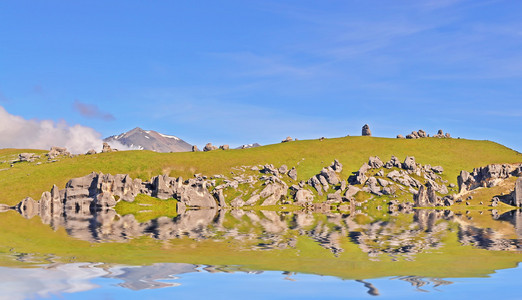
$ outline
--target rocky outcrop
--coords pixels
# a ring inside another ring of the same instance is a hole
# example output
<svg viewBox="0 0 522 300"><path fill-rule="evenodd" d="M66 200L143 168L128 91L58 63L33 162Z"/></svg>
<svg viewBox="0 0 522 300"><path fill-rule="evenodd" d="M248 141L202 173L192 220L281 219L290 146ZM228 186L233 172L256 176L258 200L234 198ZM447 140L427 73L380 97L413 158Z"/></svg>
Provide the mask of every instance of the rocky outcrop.
<svg viewBox="0 0 522 300"><path fill-rule="evenodd" d="M289 135L286 139L282 140L282 143L289 142L293 141L293 140Z"/></svg>
<svg viewBox="0 0 522 300"><path fill-rule="evenodd" d="M518 207L522 207L522 177L519 177L516 181L515 185L514 196L514 205Z"/></svg>
<svg viewBox="0 0 522 300"><path fill-rule="evenodd" d="M513 165L509 164L492 164L484 167L476 168L470 173L463 169L457 179L459 188L459 193L463 193L475 189L479 187L492 187L497 185L502 182L506 179L511 176L515 176L518 172L519 168L522 164Z"/></svg>
<svg viewBox="0 0 522 300"><path fill-rule="evenodd" d="M85 154L86 155L93 155L98 153L93 149L88 150Z"/></svg>
<svg viewBox="0 0 522 300"><path fill-rule="evenodd" d="M261 192L259 196L263 199L264 199L261 205L274 205L276 204L286 196L288 190L288 186L283 182L275 182L271 183L268 183L265 187Z"/></svg>
<svg viewBox="0 0 522 300"><path fill-rule="evenodd" d="M308 184L317 190L319 195L323 195L323 189L325 193L328 191L331 185L338 185L341 181L339 174L342 170L342 164L340 164L338 160L336 160L328 167L323 168L320 173L314 176L308 180Z"/></svg>
<svg viewBox="0 0 522 300"><path fill-rule="evenodd" d="M108 143L104 142L103 144L102 151L100 152L104 153L106 153L113 152L114 151Z"/></svg>
<svg viewBox="0 0 522 300"><path fill-rule="evenodd" d="M47 155L49 159L54 159L59 156L69 156L71 155L70 151L69 153L65 147L61 147L53 146L50 150L46 155Z"/></svg>
<svg viewBox="0 0 522 300"><path fill-rule="evenodd" d="M230 148L228 144L223 145L219 146L219 149L224 150L229 150Z"/></svg>
<svg viewBox="0 0 522 300"><path fill-rule="evenodd" d="M59 190L55 185L50 192L44 192L40 200L36 201L30 198L23 199L17 206L18 211L25 217L30 218L35 215L37 211L41 211L40 215L44 216L59 212L73 212L77 214L89 214L93 211L113 207L121 200L132 202L136 196L140 193L163 199L176 198L183 206L194 207L203 207L210 208L217 207L216 201L206 187L206 182L193 179L183 182L182 178L172 178L165 175L156 176L147 182L143 182L139 179L132 179L129 175L121 174L113 175L94 172L86 176L72 179L66 184L65 189Z"/></svg>
<svg viewBox="0 0 522 300"><path fill-rule="evenodd" d="M19 162L34 162L35 160L40 158L40 156L39 156L34 153L21 153L17 156L19 157Z"/></svg>
<svg viewBox="0 0 522 300"><path fill-rule="evenodd" d="M428 135L425 130L420 129L417 131L413 131L404 138L409 139L414 139L425 138L429 137L429 133ZM450 134L449 133L443 134L443 131L441 130L440 129L436 135L433 135L433 137L440 138L451 138ZM405 137L401 135L397 135L397 138L403 138Z"/></svg>
<svg viewBox="0 0 522 300"><path fill-rule="evenodd" d="M207 152L210 151L216 150L219 148L216 146L212 145L212 143L207 143L203 149L203 151Z"/></svg>
<svg viewBox="0 0 522 300"><path fill-rule="evenodd" d="M295 181L296 179L297 181L297 172L295 167L293 167L293 168L289 170L287 174L291 179Z"/></svg>
<svg viewBox="0 0 522 300"><path fill-rule="evenodd" d="M199 150L197 146L198 145L193 145L192 148L192 152L199 152Z"/></svg>
<svg viewBox="0 0 522 300"><path fill-rule="evenodd" d="M371 132L370 128L368 124L365 124L362 128L362 136L370 136L372 135Z"/></svg>

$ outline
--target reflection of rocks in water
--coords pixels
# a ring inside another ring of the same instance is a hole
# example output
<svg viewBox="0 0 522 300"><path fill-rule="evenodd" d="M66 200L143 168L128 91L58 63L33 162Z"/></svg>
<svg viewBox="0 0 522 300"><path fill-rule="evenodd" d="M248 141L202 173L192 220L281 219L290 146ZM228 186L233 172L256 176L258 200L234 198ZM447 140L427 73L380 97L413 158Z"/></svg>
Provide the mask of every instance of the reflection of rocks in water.
<svg viewBox="0 0 522 300"><path fill-rule="evenodd" d="M429 249L436 249L442 246L441 240L447 232L448 226L447 222L438 222L438 220L445 219L451 214L443 211L421 210L416 210L413 222L404 224L387 222L383 221L365 225L361 225L351 222L349 226L351 230L349 234L353 241L359 245L359 247L371 257L376 257L382 254L387 254L393 257L401 256L409 260L413 259L413 255Z"/></svg>
<svg viewBox="0 0 522 300"><path fill-rule="evenodd" d="M433 283L433 287L438 287L440 286L453 284L453 282L438 278L426 278L418 276L400 276L402 277L391 278L393 279L397 279L408 282L419 291L428 292L420 287L427 286Z"/></svg>
<svg viewBox="0 0 522 300"><path fill-rule="evenodd" d="M379 290L372 284L366 281L362 280L356 280L356 282L358 282L363 283L364 287L368 288L368 289L367 293L372 296L379 296Z"/></svg>
<svg viewBox="0 0 522 300"><path fill-rule="evenodd" d="M116 267L110 269L111 274L103 277L123 280L125 282L118 284L119 286L133 290L154 289L168 287L179 286L179 283L170 283L158 281L159 280L177 279L176 275L193 272L199 272L196 265L180 263L160 263L148 266Z"/></svg>
<svg viewBox="0 0 522 300"><path fill-rule="evenodd" d="M491 228L481 228L473 226L462 220L459 220L460 225L459 230L459 241L464 245L471 245L478 248L483 249L497 251L522 251L522 243L520 243L522 236L522 210L513 210L496 217L497 220L510 222L514 226L517 237L517 239L513 239L505 238L503 234L494 230Z"/></svg>

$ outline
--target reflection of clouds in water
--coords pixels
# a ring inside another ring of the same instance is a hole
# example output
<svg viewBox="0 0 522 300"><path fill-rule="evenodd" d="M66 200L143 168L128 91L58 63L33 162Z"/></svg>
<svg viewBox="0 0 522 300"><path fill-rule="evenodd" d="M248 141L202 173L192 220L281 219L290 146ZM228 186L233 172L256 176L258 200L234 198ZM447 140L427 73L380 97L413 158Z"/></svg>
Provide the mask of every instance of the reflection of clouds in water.
<svg viewBox="0 0 522 300"><path fill-rule="evenodd" d="M74 263L70 264L50 265L44 268L33 268L21 269L0 267L0 288L1 292L0 299L8 299L12 300L21 299L26 299L36 297L47 297L63 293L75 293L90 290L98 287L98 285L92 283L91 280L108 274L108 272L100 268L93 267L93 265L85 263Z"/></svg>
<svg viewBox="0 0 522 300"><path fill-rule="evenodd" d="M179 278L172 275L174 275L192 272L198 272L196 265L180 263L161 263L148 266L124 266L111 268L111 274L104 277L119 279L125 281L119 285L119 286L133 290L152 289L179 286L179 283L169 283L156 281L156 280L169 279L177 279Z"/></svg>
<svg viewBox="0 0 522 300"><path fill-rule="evenodd" d="M97 264L79 263L71 264L53 264L38 268L10 268L0 267L0 299L25 299L37 297L48 297L65 293L74 293L87 291L100 287L90 281L100 277L118 279L123 281L119 286L133 290L153 289L178 286L180 283L169 283L156 281L177 279L174 275L191 272L198 272L196 265L177 263L166 263L147 266L116 266L105 270Z"/></svg>

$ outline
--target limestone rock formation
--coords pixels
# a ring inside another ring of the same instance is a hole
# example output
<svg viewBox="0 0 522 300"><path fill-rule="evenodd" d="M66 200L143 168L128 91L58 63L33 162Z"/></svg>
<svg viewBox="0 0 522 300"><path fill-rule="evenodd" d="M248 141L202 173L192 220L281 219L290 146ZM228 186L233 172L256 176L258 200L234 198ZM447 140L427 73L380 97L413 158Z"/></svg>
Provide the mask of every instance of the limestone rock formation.
<svg viewBox="0 0 522 300"><path fill-rule="evenodd" d="M362 136L370 136L372 135L371 132L370 128L368 124L365 124L362 128Z"/></svg>
<svg viewBox="0 0 522 300"><path fill-rule="evenodd" d="M290 168L290 172L289 170L287 174L292 180L297 180L297 172L295 167L294 166L291 170Z"/></svg>
<svg viewBox="0 0 522 300"><path fill-rule="evenodd" d="M514 205L518 207L522 207L522 177L519 177L516 181L515 187L514 200Z"/></svg>
<svg viewBox="0 0 522 300"><path fill-rule="evenodd" d="M102 151L100 152L105 153L112 152L114 151L110 146L108 143L104 142L103 144Z"/></svg>
<svg viewBox="0 0 522 300"><path fill-rule="evenodd" d="M203 149L203 151L208 152L206 151L211 151L216 150L219 148L216 146L212 145L212 143L207 143Z"/></svg>
<svg viewBox="0 0 522 300"><path fill-rule="evenodd" d="M65 147L61 147L53 146L47 154L46 155L50 158L48 159L53 159L59 156L69 156L71 155L70 151L69 153Z"/></svg>
<svg viewBox="0 0 522 300"><path fill-rule="evenodd" d="M518 169L522 164L513 165L509 164L493 164L482 167L475 168L471 174L463 169L457 179L459 188L459 193L463 193L480 187L492 187L497 185L507 178L514 175L518 173Z"/></svg>
<svg viewBox="0 0 522 300"><path fill-rule="evenodd" d="M40 158L40 156L39 156L34 153L21 153L17 156L19 157L19 162L34 162L34 160Z"/></svg>
<svg viewBox="0 0 522 300"><path fill-rule="evenodd" d="M293 141L293 140L289 135L286 139L282 140L282 143L289 142Z"/></svg>

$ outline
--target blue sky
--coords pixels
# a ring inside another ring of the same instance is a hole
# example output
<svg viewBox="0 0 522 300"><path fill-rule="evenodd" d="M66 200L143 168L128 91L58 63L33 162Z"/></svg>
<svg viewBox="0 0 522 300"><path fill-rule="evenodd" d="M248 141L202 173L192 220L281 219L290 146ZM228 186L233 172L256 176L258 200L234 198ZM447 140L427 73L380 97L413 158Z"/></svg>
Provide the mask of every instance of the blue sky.
<svg viewBox="0 0 522 300"><path fill-rule="evenodd" d="M202 146L206 143L238 145L255 142L263 144L276 143L288 136L304 139L359 135L362 125L369 123L375 136L393 137L422 128L433 135L440 128L456 137L493 140L522 152L522 2L486 0L338 1L122 1L43 1L0 1L0 104L8 113L25 119L48 120L93 128L103 136L117 134L137 126L179 136L190 143Z"/></svg>

